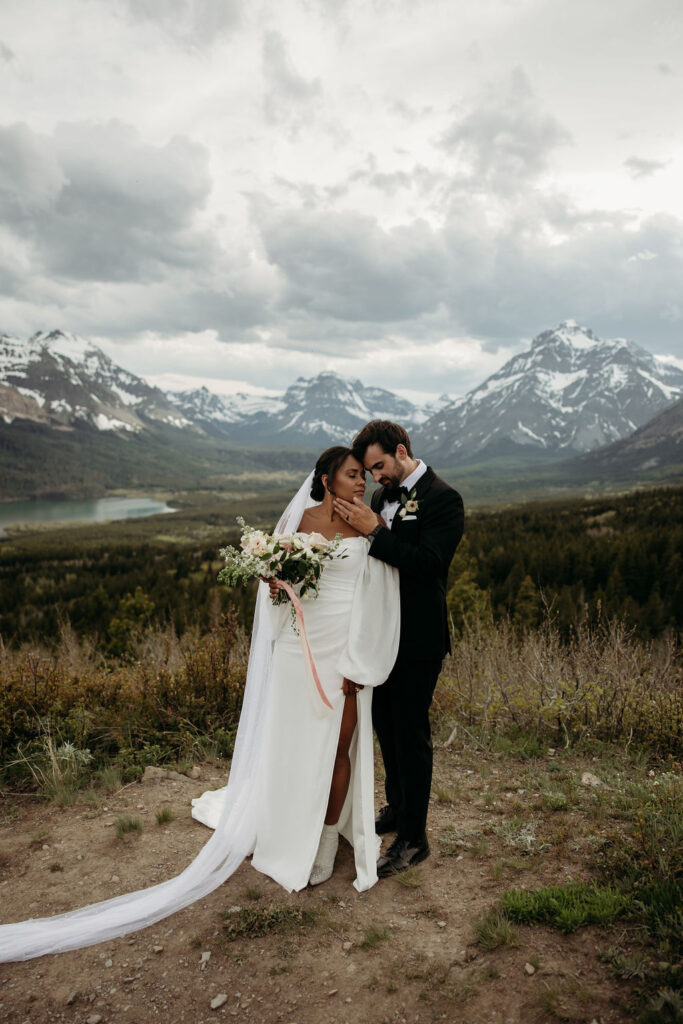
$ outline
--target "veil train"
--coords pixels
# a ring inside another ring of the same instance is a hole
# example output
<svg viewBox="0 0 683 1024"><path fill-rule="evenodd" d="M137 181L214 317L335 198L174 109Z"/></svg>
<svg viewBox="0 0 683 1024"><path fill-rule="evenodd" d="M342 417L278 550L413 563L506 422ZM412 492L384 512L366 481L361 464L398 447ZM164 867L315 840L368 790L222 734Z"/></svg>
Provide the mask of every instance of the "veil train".
<svg viewBox="0 0 683 1024"><path fill-rule="evenodd" d="M54 916L0 925L0 962L19 961L54 953L81 948L147 927L191 904L211 892L231 876L254 847L256 832L253 786L260 758L261 728L268 702L272 643L267 585L260 583L256 605L245 692L222 814L215 830L195 859L178 875L157 885ZM278 532L287 533L296 530L305 509L315 503L309 498L313 476L311 472L283 513L276 528Z"/></svg>

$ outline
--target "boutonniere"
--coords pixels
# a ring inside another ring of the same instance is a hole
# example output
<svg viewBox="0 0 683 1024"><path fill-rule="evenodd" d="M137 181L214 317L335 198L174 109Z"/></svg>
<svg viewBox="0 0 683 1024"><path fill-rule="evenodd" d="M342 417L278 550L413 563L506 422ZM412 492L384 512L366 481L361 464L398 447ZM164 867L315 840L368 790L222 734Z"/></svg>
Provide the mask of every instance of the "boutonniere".
<svg viewBox="0 0 683 1024"><path fill-rule="evenodd" d="M402 519L407 515L416 515L419 510L419 502L416 497L416 489L414 488L410 494L402 493L400 499L402 507L399 511L399 515Z"/></svg>

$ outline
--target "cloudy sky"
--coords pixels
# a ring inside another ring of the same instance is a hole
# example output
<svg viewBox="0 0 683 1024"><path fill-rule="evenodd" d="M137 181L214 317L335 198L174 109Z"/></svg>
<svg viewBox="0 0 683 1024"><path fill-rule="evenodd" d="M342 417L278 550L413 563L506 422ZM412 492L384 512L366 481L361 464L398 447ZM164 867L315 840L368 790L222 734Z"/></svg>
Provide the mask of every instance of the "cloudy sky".
<svg viewBox="0 0 683 1024"><path fill-rule="evenodd" d="M57 326L96 339L119 363L165 387L209 386L218 391L282 389L296 377L330 369L416 397L468 391L540 331L573 317L605 337L628 336L653 352L683 358L683 7L676 0L251 0L0 0L0 331L21 335Z"/></svg>

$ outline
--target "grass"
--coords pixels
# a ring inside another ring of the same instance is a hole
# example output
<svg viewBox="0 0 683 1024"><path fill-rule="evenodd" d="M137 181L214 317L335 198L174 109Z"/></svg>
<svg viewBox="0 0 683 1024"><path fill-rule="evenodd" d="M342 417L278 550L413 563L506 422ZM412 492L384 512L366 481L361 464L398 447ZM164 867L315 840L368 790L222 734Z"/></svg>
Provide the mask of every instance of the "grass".
<svg viewBox="0 0 683 1024"><path fill-rule="evenodd" d="M4 766L4 770L19 769L31 778L39 794L45 799L55 801L59 807L69 806L75 802L78 792L86 777L87 767L92 760L90 750L80 748L69 740L60 741L60 737L53 734L50 720L39 722L40 737L24 748L17 743L15 760Z"/></svg>
<svg viewBox="0 0 683 1024"><path fill-rule="evenodd" d="M161 808L157 811L155 816L157 825L161 826L175 820L177 816L173 810L170 807L166 806Z"/></svg>
<svg viewBox="0 0 683 1024"><path fill-rule="evenodd" d="M497 909L493 909L483 913L475 923L475 932L479 943L487 950L492 950L502 946L514 946L518 944L518 937L517 932L510 920L503 912Z"/></svg>
<svg viewBox="0 0 683 1024"><path fill-rule="evenodd" d="M451 805L457 803L462 797L462 788L458 785L448 785L441 783L435 783L432 788L432 795L436 802Z"/></svg>
<svg viewBox="0 0 683 1024"><path fill-rule="evenodd" d="M551 791L542 794L542 807L547 810L554 812L565 811L569 809L571 805L570 799L565 792Z"/></svg>
<svg viewBox="0 0 683 1024"><path fill-rule="evenodd" d="M561 636L550 613L538 628L521 634L505 619L492 626L484 620L469 622L446 660L434 696L435 713L474 739L483 751L534 764L547 757L550 747L557 753L587 741L614 741L680 757L683 713L683 658L673 635L654 641L639 641L619 620L604 620L596 626L581 626L568 638Z"/></svg>
<svg viewBox="0 0 683 1024"><path fill-rule="evenodd" d="M96 780L101 789L108 795L113 793L123 786L121 769L115 766L110 765L106 765L97 773Z"/></svg>
<svg viewBox="0 0 683 1024"><path fill-rule="evenodd" d="M422 872L418 866L410 866L406 870L395 873L392 877L392 880L404 888L409 889L419 888L422 884L423 880Z"/></svg>
<svg viewBox="0 0 683 1024"><path fill-rule="evenodd" d="M227 912L223 916L224 923L223 928L224 937L231 942L241 939L255 939L271 933L282 935L292 932L300 932L316 923L320 915L318 911L306 908L277 904L271 904L265 907L239 907Z"/></svg>
<svg viewBox="0 0 683 1024"><path fill-rule="evenodd" d="M363 938L358 944L358 948L368 950L372 950L376 949L384 942L389 940L390 936L388 929L382 925L382 927L373 924L366 929Z"/></svg>
<svg viewBox="0 0 683 1024"><path fill-rule="evenodd" d="M143 825L140 818L129 815L122 815L117 819L116 826L116 834L119 839L130 833L138 834L142 831Z"/></svg>
<svg viewBox="0 0 683 1024"><path fill-rule="evenodd" d="M510 921L520 924L546 924L555 927L565 934L573 932L579 928L592 924L605 927L631 914L632 900L630 896L610 887L582 882L545 887L536 890L512 889L505 892L500 900L500 910Z"/></svg>
<svg viewBox="0 0 683 1024"><path fill-rule="evenodd" d="M538 836L539 822L532 820L524 822L518 816L514 816L491 826L492 831L503 840L505 846L515 848L523 855L545 852L550 848L548 843Z"/></svg>
<svg viewBox="0 0 683 1024"><path fill-rule="evenodd" d="M593 863L598 879L527 889L514 888L503 892L498 902L475 924L478 940L487 950L514 942L514 925L548 925L566 934L588 926L607 928L622 920L631 928L624 934L641 943L636 951L613 946L602 954L617 976L634 984L639 1024L683 1024L683 788L681 776L672 769L654 778L649 786L624 779L615 797L614 830L594 844ZM547 989L543 1009L555 1019L574 1019L570 1005L578 994ZM513 819L492 827L510 844L523 850L536 835L528 832L529 824ZM496 877L501 877L506 866L502 859L492 866ZM587 804L586 815L589 821L591 804Z"/></svg>
<svg viewBox="0 0 683 1024"><path fill-rule="evenodd" d="M440 851L445 856L458 856L468 852L473 858L486 857L490 851L490 842L482 833L480 829L459 829L454 826L445 831L444 835L439 839Z"/></svg>

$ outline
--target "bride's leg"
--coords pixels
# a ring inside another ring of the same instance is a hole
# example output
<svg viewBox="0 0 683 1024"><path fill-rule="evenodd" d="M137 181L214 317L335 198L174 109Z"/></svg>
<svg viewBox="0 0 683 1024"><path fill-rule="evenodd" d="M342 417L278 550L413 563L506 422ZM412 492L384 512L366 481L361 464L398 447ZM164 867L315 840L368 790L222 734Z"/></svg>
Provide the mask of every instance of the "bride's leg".
<svg viewBox="0 0 683 1024"><path fill-rule="evenodd" d="M351 770L349 751L357 719L356 694L346 696L343 711L327 810L318 849L309 880L311 885L318 885L330 878L332 874L338 846L338 830L337 825L344 803L349 785Z"/></svg>
<svg viewBox="0 0 683 1024"><path fill-rule="evenodd" d="M351 766L349 754L350 747L357 721L356 695L346 695L343 711L327 810L325 818L325 825L335 825L338 821L345 801L351 774Z"/></svg>

